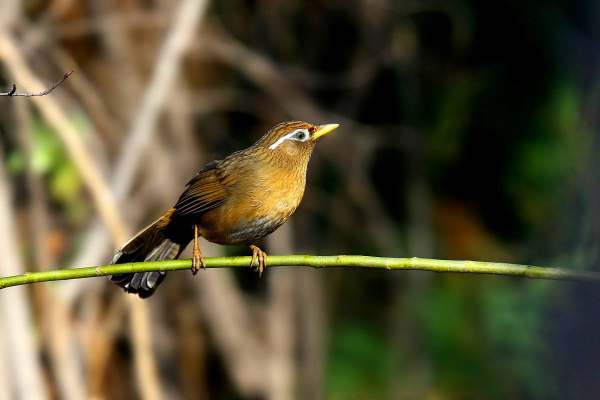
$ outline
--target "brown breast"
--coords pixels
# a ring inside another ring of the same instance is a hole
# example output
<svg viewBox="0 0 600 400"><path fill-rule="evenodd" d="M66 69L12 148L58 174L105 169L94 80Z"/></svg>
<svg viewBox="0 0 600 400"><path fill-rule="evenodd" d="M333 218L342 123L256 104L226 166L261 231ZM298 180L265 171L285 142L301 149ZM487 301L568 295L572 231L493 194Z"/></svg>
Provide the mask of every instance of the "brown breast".
<svg viewBox="0 0 600 400"><path fill-rule="evenodd" d="M305 187L307 161L301 160L288 161L279 159L274 160L266 154L262 156L259 154L252 157L242 159L227 166L227 174L235 174L235 183L227 187L227 195L222 205L203 214L200 221L200 233L207 239L213 242L223 244L249 244L271 233L287 220L294 212L302 199Z"/></svg>

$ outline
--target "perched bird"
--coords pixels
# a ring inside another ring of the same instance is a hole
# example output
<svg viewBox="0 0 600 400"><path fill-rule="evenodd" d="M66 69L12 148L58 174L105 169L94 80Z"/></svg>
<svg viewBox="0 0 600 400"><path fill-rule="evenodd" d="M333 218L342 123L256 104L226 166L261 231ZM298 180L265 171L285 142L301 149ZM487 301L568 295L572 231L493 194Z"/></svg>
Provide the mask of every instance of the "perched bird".
<svg viewBox="0 0 600 400"><path fill-rule="evenodd" d="M176 204L122 247L112 259L114 264L152 260L165 260L178 258L187 245L193 240L192 273L196 273L204 264L198 237L203 237L214 243L229 245L242 244L252 249L252 258L250 266L262 273L266 265L266 253L256 246L257 241L276 230L294 213L303 196L308 162L317 141L337 128L339 124L315 125L306 122L297 121L278 124L251 146L230 155L223 159L206 164L189 182ZM110 279L128 292L138 294L142 299L151 296L165 277L166 272L144 272L113 275Z"/></svg>

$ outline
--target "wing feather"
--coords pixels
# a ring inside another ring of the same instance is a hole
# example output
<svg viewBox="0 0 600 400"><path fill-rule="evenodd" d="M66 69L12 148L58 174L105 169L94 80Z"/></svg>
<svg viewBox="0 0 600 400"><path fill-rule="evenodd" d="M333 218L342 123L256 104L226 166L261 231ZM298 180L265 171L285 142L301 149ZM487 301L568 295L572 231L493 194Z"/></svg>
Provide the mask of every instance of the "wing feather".
<svg viewBox="0 0 600 400"><path fill-rule="evenodd" d="M226 186L236 180L228 175L223 169L219 168L221 161L215 161L208 164L200 171L188 183L185 190L174 207L175 211L173 216L186 216L192 214L200 214L215 208L223 204L226 196Z"/></svg>

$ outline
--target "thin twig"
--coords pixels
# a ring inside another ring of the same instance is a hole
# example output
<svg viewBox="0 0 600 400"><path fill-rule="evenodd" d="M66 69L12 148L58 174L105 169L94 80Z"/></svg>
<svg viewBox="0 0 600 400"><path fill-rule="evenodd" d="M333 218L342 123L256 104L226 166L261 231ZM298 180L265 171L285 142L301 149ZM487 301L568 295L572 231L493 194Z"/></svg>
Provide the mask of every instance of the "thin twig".
<svg viewBox="0 0 600 400"><path fill-rule="evenodd" d="M589 271L576 271L567 269L543 267L529 265L463 260L447 260L416 258L398 258L352 255L318 256L306 255L288 255L284 256L268 256L269 267L298 266L321 268L349 267L371 269L404 270L415 270L437 272L467 273L501 275L537 279L579 281L600 282L600 273ZM37 272L0 278L0 289L8 287L40 282L96 277L127 273L155 271L169 271L191 269L191 260L151 261L146 262L121 264ZM206 268L249 268L251 257L214 257L205 259Z"/></svg>
<svg viewBox="0 0 600 400"><path fill-rule="evenodd" d="M63 75L63 77L59 80L46 89L38 92L17 92L16 84L13 84L11 89L7 92L0 92L0 96L17 97L38 97L47 95L53 91L70 77L74 71L72 70Z"/></svg>

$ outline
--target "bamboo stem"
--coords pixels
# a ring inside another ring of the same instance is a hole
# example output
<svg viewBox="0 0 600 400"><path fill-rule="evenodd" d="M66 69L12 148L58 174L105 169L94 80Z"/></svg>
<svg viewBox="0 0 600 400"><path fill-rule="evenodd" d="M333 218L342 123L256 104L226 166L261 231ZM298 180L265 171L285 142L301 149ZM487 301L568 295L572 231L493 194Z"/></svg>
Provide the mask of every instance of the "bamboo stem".
<svg viewBox="0 0 600 400"><path fill-rule="evenodd" d="M488 274L524 277L538 279L584 281L600 281L600 273L588 271L581 271L516 264L458 260L443 260L419 258L394 258L348 255L326 256L296 255L268 256L268 267L303 266L318 268L348 267L395 270L416 270L436 272L446 272ZM169 271L191 269L191 260L150 261L138 263L131 263L36 272L0 278L0 289L4 288L32 283L106 276L115 274L152 271ZM216 257L205 259L206 268L249 268L251 257Z"/></svg>

